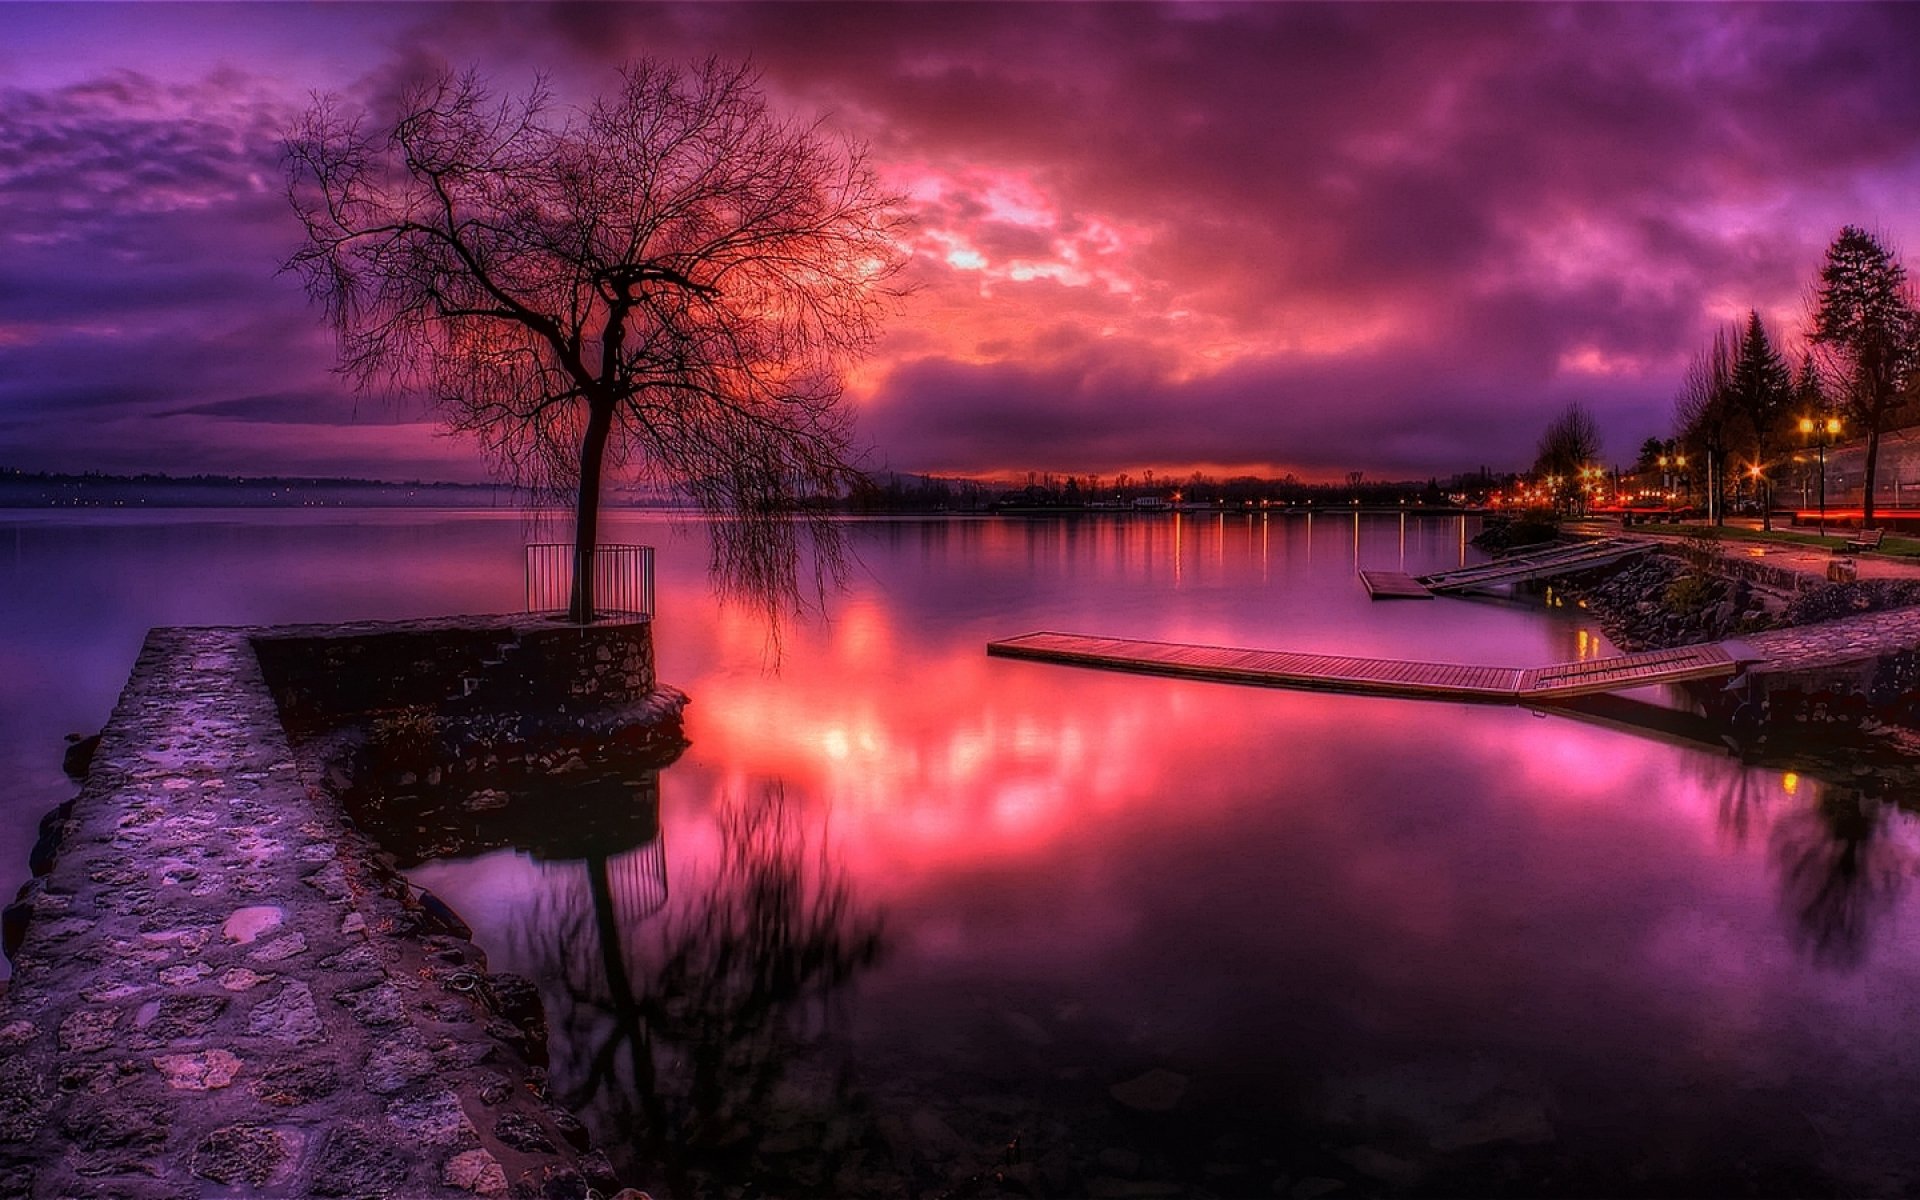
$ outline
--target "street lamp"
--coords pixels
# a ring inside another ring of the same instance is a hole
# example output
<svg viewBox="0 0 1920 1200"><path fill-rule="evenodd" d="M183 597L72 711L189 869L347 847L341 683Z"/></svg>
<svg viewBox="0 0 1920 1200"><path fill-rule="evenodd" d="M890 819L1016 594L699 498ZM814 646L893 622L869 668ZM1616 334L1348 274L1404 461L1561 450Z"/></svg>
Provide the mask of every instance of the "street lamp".
<svg viewBox="0 0 1920 1200"><path fill-rule="evenodd" d="M1749 466L1750 486L1758 497L1763 517L1762 527L1767 530L1771 530L1771 501L1770 480L1766 475L1762 466L1756 463Z"/></svg>
<svg viewBox="0 0 1920 1200"><path fill-rule="evenodd" d="M1819 474L1819 513L1820 535L1824 540L1826 533L1826 510L1825 449L1841 431L1841 420L1835 416L1827 416L1822 423L1810 417L1802 417L1799 422L1799 430L1804 437L1815 438L1814 443L1818 450Z"/></svg>
<svg viewBox="0 0 1920 1200"><path fill-rule="evenodd" d="M1687 490L1687 506L1690 507L1690 480L1685 474L1687 460L1685 455L1660 455L1657 462L1663 473L1663 488L1666 493L1666 498L1670 504L1673 475L1667 473L1670 467L1680 476Z"/></svg>

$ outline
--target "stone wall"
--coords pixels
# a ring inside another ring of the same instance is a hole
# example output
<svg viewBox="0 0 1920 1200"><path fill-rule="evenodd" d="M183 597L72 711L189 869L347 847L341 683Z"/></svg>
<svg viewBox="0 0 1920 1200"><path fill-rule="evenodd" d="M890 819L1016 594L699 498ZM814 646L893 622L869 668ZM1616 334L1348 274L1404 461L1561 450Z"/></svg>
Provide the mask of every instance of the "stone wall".
<svg viewBox="0 0 1920 1200"><path fill-rule="evenodd" d="M254 631L252 641L288 729L299 736L366 720L372 715L415 706L446 715L503 711L571 714L643 703L656 687L650 622L643 620L581 627L530 617L474 617L320 626L290 626Z"/></svg>
<svg viewBox="0 0 1920 1200"><path fill-rule="evenodd" d="M1729 683L1693 684L1687 689L1706 712L1748 723L1843 723L1855 726L1868 719L1920 730L1920 588L1913 581L1877 579L1835 584L1739 555L1716 555L1711 573L1702 574L1676 598L1674 585L1688 582L1690 568L1681 554L1657 553L1555 582L1592 611L1615 642L1628 650L1681 646L1732 638L1742 640L1762 659Z"/></svg>
<svg viewBox="0 0 1920 1200"><path fill-rule="evenodd" d="M351 740L392 712L432 713L434 728L511 741L532 759L608 728L649 729L677 743L680 694L656 687L646 622L579 629L530 618L473 618L396 624L264 629L155 629L104 732L79 798L50 815L46 854L4 921L16 975L0 997L0 1198L254 1196L480 1197L613 1195L620 1186L576 1119L545 1094L545 1025L530 982L487 972L485 956L453 913L385 866L389 851L347 812L288 730L300 729L311 747ZM635 797L622 837L647 837L658 786Z"/></svg>
<svg viewBox="0 0 1920 1200"><path fill-rule="evenodd" d="M529 984L485 972L484 955L381 864L376 849L299 770L244 630L154 630L105 731L82 793L58 822L60 839L50 871L26 886L12 913L21 921L11 986L0 1000L0 1197L372 1196L399 1197L611 1194L618 1186L600 1157L578 1151L579 1123L542 1097L542 1030Z"/></svg>

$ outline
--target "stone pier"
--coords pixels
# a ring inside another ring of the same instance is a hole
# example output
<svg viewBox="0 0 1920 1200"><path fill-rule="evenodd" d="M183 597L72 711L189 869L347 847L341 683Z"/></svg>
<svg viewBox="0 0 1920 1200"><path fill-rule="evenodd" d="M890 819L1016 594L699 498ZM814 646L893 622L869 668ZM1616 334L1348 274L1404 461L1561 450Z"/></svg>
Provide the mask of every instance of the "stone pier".
<svg viewBox="0 0 1920 1200"><path fill-rule="evenodd" d="M1920 712L1920 607L1905 607L1750 634L1744 640L1760 658L1741 680L1746 691L1753 699L1777 698L1783 695L1844 697L1866 707L1909 715Z"/></svg>
<svg viewBox="0 0 1920 1200"><path fill-rule="evenodd" d="M524 701L521 685L500 680L502 645L522 650L521 663L557 653L560 633L579 638L552 707L580 726L637 703L677 720L678 705L652 693L652 662L635 657L648 632L538 629L501 618L470 639L471 621L354 629L335 639L322 630L165 629L152 632L101 740L81 795L57 818L58 858L6 914L15 977L0 1004L0 1197L382 1197L614 1195L621 1188L574 1118L545 1097L544 1024L528 982L490 973L456 918L405 884L327 793L298 767L281 712L324 724L355 702L374 707L393 696L363 684L375 666L415 690L406 703L453 702L493 688ZM283 676L278 698L263 668Z"/></svg>

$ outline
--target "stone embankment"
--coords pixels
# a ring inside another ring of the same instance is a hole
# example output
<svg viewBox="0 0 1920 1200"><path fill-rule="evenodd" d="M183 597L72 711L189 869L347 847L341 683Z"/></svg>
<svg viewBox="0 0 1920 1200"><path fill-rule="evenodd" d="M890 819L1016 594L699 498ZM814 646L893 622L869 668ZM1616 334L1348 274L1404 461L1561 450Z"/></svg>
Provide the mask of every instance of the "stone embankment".
<svg viewBox="0 0 1920 1200"><path fill-rule="evenodd" d="M1750 720L1875 719L1920 727L1920 577L1883 576L1831 583L1823 577L1827 557L1803 551L1764 558L1712 546L1670 542L1654 554L1556 581L1553 586L1592 610L1614 642L1631 651L1730 639L1742 640L1759 658L1732 686L1705 694L1712 703Z"/></svg>
<svg viewBox="0 0 1920 1200"><path fill-rule="evenodd" d="M53 856L8 911L7 941L16 976L0 1002L0 1197L380 1196L612 1196L620 1186L575 1119L545 1096L544 1024L530 983L489 972L458 920L383 865L382 852L299 766L281 718L336 723L346 705L319 692L399 671L424 653L439 692L407 699L436 704L495 688L524 702L527 671L505 670L501 646L527 647L521 663L552 657L586 665L559 671L548 661L530 673L557 680L567 725L583 730L616 709L677 721L679 697L653 691L646 633L598 632L562 655L557 630L491 625L466 659L444 650L470 622L371 629L333 640L322 631L154 630L96 750L81 795L49 820ZM378 682L358 694L370 710L385 702ZM283 677L279 705L267 674Z"/></svg>

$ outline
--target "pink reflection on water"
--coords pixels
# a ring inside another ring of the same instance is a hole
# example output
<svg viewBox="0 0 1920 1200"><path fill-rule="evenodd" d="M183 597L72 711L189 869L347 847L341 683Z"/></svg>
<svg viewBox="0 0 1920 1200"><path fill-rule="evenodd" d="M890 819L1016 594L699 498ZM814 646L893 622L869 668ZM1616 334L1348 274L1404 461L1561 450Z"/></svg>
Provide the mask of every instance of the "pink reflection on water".
<svg viewBox="0 0 1920 1200"><path fill-rule="evenodd" d="M1848 854L1910 862L1911 823L1900 813L1849 826L1845 804L1814 821L1828 788L1726 757L1523 710L1270 691L1075 670L986 658L987 639L1042 628L1525 665L1605 650L1579 616L1473 601L1368 607L1350 576L1354 561L1399 551L1398 530L1332 520L1315 529L1228 522L1071 528L1004 524L864 530L865 571L827 624L792 630L778 674L761 670L762 634L749 618L697 605L688 577L660 629L666 678L692 692L690 753L662 779L675 904L713 885L715 804L780 782L861 901L884 912L893 953L861 983L856 1038L877 1063L1041 1079L1061 1065L1035 1046L1075 1046L1094 1103L1120 1074L1159 1064L1225 1088L1235 1078L1302 1098L1300 1120L1330 1121L1350 1088L1390 1097L1433 1072L1493 1071L1555 1114L1556 1136L1591 1153L1627 1153L1656 1125L1674 1154L1718 1162L1749 1153L1887 1155L1884 1121L1853 1119L1862 1097L1900 1086L1917 1034L1883 998L1920 980L1914 947L1892 935L1911 900L1896 889L1836 903L1786 886L1793 863L1844 867ZM1864 938L1853 966L1810 965L1811 945L1830 936ZM1824 1152L1805 1148L1796 1111L1840 1124ZM1409 539L1410 569L1444 565L1452 544Z"/></svg>

